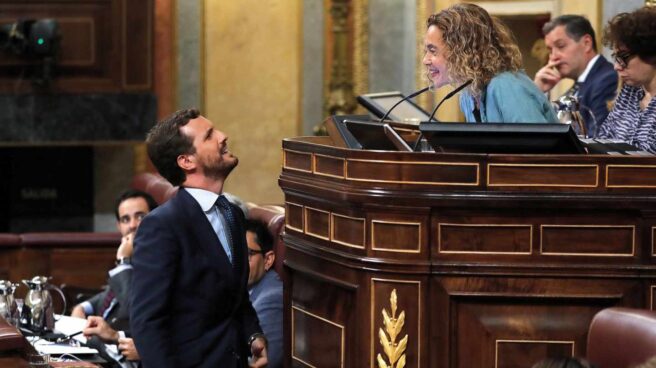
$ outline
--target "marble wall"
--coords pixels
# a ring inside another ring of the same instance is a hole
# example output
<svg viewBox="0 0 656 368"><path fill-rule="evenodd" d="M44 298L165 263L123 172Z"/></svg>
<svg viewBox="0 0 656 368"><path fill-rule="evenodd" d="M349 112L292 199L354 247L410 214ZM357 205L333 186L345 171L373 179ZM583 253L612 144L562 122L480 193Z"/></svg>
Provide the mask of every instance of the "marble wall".
<svg viewBox="0 0 656 368"><path fill-rule="evenodd" d="M302 135L312 135L314 127L323 121L324 117L324 103L323 92L325 87L324 82L324 29L325 25L324 12L324 5L322 1L312 0L304 0L302 21L303 25L302 34L302 53L303 57L302 70L302 81L303 85L302 94Z"/></svg>
<svg viewBox="0 0 656 368"><path fill-rule="evenodd" d="M416 58L417 51L416 16L416 2L412 1L380 0L369 0L369 92L400 91L407 95L418 89L415 82Z"/></svg>
<svg viewBox="0 0 656 368"><path fill-rule="evenodd" d="M0 95L0 121L2 125L0 132L0 143L33 143L95 141L143 140L147 131L156 120L157 103L154 95L147 93L125 93L121 94L48 94Z"/></svg>
<svg viewBox="0 0 656 368"><path fill-rule="evenodd" d="M248 201L259 203L282 203L283 195L276 182L280 173L282 156L281 145L282 138L300 135L301 131L301 60L301 2L292 0L271 0L264 2L258 0L226 1L214 1L206 0L204 4L203 61L203 96L204 114L221 130L229 135L229 149L239 157L240 163L227 182L226 190Z"/></svg>
<svg viewBox="0 0 656 368"><path fill-rule="evenodd" d="M191 107L197 107L203 110L203 71L202 36L204 23L203 22L203 0L186 0L184 1L176 1L176 26L175 28L177 37L176 48L177 81L176 86L176 110ZM207 21L212 22L211 16Z"/></svg>

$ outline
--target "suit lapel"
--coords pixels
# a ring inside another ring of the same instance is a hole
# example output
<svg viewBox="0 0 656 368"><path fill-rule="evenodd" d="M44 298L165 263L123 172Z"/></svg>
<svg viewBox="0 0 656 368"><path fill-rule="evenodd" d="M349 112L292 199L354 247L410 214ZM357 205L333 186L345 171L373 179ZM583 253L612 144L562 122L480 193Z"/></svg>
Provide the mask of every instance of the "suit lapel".
<svg viewBox="0 0 656 368"><path fill-rule="evenodd" d="M222 274L228 274L233 278L233 272L225 272L232 270L232 265L229 260L227 255L224 250L217 235L202 209L196 200L187 192L182 187L176 196L180 198L181 202L181 207L185 212L188 219L186 223L189 229L189 233L194 235L197 245L206 250L206 253L215 260L212 264L216 265L215 269Z"/></svg>

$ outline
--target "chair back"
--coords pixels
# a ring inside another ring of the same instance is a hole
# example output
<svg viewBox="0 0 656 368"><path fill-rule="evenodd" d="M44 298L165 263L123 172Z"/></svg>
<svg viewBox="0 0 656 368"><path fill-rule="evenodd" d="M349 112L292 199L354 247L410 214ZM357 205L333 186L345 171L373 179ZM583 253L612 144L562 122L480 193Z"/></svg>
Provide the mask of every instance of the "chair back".
<svg viewBox="0 0 656 368"><path fill-rule="evenodd" d="M647 310L615 307L602 310L594 316L589 328L587 346L587 359L598 368L630 368L642 363L656 355L656 312Z"/></svg>

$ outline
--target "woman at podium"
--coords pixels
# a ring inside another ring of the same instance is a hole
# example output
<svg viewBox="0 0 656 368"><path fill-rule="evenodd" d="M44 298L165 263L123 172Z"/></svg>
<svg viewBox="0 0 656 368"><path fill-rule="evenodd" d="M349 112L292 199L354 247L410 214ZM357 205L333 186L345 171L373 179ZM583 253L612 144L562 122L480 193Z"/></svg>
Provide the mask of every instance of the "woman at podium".
<svg viewBox="0 0 656 368"><path fill-rule="evenodd" d="M491 16L481 7L471 4L457 4L430 16L427 22L427 30L424 40L425 52L423 62L427 70L428 77L436 88L449 84L455 86L469 84L460 95L460 107L468 122L559 122L557 117L545 95L540 91L522 70L521 53L508 28L499 20Z"/></svg>

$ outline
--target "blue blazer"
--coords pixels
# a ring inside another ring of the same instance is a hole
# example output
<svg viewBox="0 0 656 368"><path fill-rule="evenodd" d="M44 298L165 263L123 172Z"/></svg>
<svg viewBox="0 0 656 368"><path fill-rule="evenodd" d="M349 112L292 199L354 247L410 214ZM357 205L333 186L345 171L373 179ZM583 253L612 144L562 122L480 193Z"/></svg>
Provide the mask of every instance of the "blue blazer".
<svg viewBox="0 0 656 368"><path fill-rule="evenodd" d="M239 219L240 232L244 237L236 242L233 257L235 261L233 268L216 234L200 206L187 191L181 188L173 198L147 215L141 223L134 241L135 248L132 260L133 268L130 319L132 334L144 368L224 367L235 368L246 367L249 350L247 340L253 333L261 332L255 312L249 300L247 289L247 280L249 271L243 217Z"/></svg>
<svg viewBox="0 0 656 368"><path fill-rule="evenodd" d="M618 76L612 64L601 55L595 62L586 78L585 82L579 84L578 98L581 106L581 114L585 122L587 131L589 136L595 137L599 128L609 113L608 103L614 100L617 92ZM592 118L590 112L594 114L595 119Z"/></svg>
<svg viewBox="0 0 656 368"><path fill-rule="evenodd" d="M275 270L271 269L265 273L261 280L251 288L250 299L259 319L261 326L268 341L268 363L267 368L282 368L283 344L283 284Z"/></svg>
<svg viewBox="0 0 656 368"><path fill-rule="evenodd" d="M498 123L557 123L558 119L553 108L546 97L526 75L522 70L517 72L502 72L493 77L483 90L480 100L481 123L493 122ZM460 94L460 107L465 116L466 122L475 122L474 108L476 107L474 98L470 93L465 91Z"/></svg>

